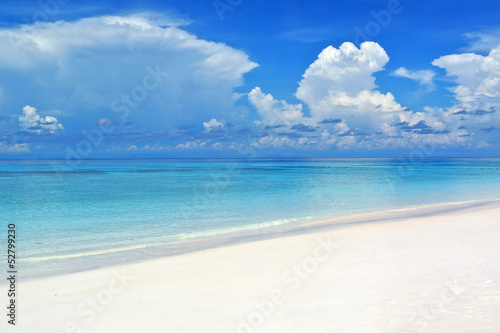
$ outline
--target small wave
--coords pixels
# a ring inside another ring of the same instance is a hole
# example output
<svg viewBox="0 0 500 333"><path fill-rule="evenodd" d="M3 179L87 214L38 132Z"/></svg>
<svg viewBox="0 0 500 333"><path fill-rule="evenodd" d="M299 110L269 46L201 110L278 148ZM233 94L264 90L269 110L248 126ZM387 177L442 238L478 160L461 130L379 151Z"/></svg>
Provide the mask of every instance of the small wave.
<svg viewBox="0 0 500 333"><path fill-rule="evenodd" d="M40 257L23 258L18 261L25 262L32 262L52 260L59 259L64 259L82 257L95 255L106 254L117 252L121 252L131 250L139 249L148 247L146 245L138 245L134 246L126 247L121 248L107 249L92 251L88 252L78 253L59 255Z"/></svg>
<svg viewBox="0 0 500 333"><path fill-rule="evenodd" d="M249 224L235 227L231 227L223 229L215 229L206 231L191 233L183 233L175 235L174 238L181 240L200 238L220 235L233 233L241 231L255 230L275 226L282 225L301 220L303 220L299 218L291 218L287 219L283 219L266 222L261 223ZM303 219L309 219L307 217Z"/></svg>

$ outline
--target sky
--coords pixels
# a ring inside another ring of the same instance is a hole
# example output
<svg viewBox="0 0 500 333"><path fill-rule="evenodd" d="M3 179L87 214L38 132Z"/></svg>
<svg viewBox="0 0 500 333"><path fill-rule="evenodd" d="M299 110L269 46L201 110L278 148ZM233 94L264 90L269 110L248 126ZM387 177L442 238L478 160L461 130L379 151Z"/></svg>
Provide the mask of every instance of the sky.
<svg viewBox="0 0 500 333"><path fill-rule="evenodd" d="M0 6L0 158L59 158L76 163L87 158L202 158L329 157L500 157L500 2L438 0L430 2L411 0L264 1L259 0L109 1L40 0L32 1L2 2Z"/></svg>

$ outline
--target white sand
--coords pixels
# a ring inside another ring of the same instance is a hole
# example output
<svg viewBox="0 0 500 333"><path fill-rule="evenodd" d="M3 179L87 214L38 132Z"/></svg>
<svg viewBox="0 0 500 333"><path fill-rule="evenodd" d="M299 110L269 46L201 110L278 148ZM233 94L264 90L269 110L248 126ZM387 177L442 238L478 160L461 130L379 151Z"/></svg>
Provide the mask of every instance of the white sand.
<svg viewBox="0 0 500 333"><path fill-rule="evenodd" d="M377 223L351 225L340 228L325 228L318 231L239 244L138 263L46 278L20 283L18 326L4 331L43 333L74 332L223 332L500 332L500 202L495 202L473 207L450 206L448 212L430 215L426 209L398 212L400 216L421 216ZM127 280L119 281L115 276L125 275ZM7 326L3 318L0 330Z"/></svg>

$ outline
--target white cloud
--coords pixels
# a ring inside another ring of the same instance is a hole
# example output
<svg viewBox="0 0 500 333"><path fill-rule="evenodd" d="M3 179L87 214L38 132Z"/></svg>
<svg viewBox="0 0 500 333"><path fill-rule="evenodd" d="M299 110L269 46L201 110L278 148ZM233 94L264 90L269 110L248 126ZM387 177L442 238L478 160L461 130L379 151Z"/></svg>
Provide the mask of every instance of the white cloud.
<svg viewBox="0 0 500 333"><path fill-rule="evenodd" d="M473 53L454 54L443 56L433 61L432 64L446 70L447 75L455 81L456 85L452 90L457 103L446 112L437 112L448 128L455 129L454 133L460 132L464 137L468 136L470 140L479 143L476 147L481 148L487 147L487 141L498 140L497 132L500 128L500 45L498 45L485 56Z"/></svg>
<svg viewBox="0 0 500 333"><path fill-rule="evenodd" d="M309 107L311 117L304 116L301 104L291 105L284 101L277 100L270 94L265 94L257 86L248 96L250 101L256 108L264 124L285 124L287 131L302 128L309 130L294 133L293 137L286 137L282 132L280 138L268 134L253 144L257 147L278 147L285 145L296 148L317 146L325 148L334 146L340 149L381 149L419 147L428 144L434 147L445 146L471 146L476 131L490 131L484 128L482 121L488 118L488 114L476 121L482 123L470 128L464 126L463 117L455 114L456 109L425 108L424 112L415 112L401 106L391 93L383 93L376 89L374 73L383 70L389 58L383 48L376 43L368 42L362 44L359 49L350 43L344 43L337 49L331 46L322 51L315 62L306 70L295 95ZM410 71L403 67L394 74L416 80L423 86L429 88L433 86L434 72L429 70ZM284 117L288 113L294 117ZM283 132L283 128L276 129Z"/></svg>
<svg viewBox="0 0 500 333"><path fill-rule="evenodd" d="M319 55L317 60L313 62L305 72L295 95L299 99L303 101L308 105L312 119L317 122L327 119L336 118L344 119L349 127L367 131L372 130L392 118L394 113L405 109L396 102L394 96L389 92L385 94L376 89L374 73L383 70L389 59L384 49L376 43L372 42L362 43L359 49L352 43L346 41L338 49L331 46L325 48Z"/></svg>
<svg viewBox="0 0 500 333"><path fill-rule="evenodd" d="M302 108L303 108L302 104L295 104L297 105L289 104L283 100L280 101L275 99L271 94L264 94L260 87L255 87L248 95L249 100L256 108L264 124L269 125L283 125L297 124L302 120L303 116Z"/></svg>
<svg viewBox="0 0 500 333"><path fill-rule="evenodd" d="M464 107L473 108L486 108L500 106L500 44L486 56L470 53L446 55L433 61L432 64L446 70L448 76L452 77L456 82L459 85L453 89L456 98Z"/></svg>
<svg viewBox="0 0 500 333"><path fill-rule="evenodd" d="M494 146L484 141L480 141L477 145L477 148L493 148Z"/></svg>
<svg viewBox="0 0 500 333"><path fill-rule="evenodd" d="M177 23L146 15L90 17L75 21L41 22L29 25L0 29L0 68L5 74L0 77L0 84L7 95L14 95L16 87L22 84L39 107L45 109L56 108L71 113L97 114L88 118L89 124L76 123L80 126L92 126L91 119L99 119L108 111L107 117L117 120L119 115L109 116L111 105L116 101L115 108L126 108L130 111L126 120L145 130L158 131L188 123L193 123L222 114L227 114L226 121L232 121L235 102L232 98L235 88L243 84L243 75L257 66L246 54L225 44L204 40L184 30ZM169 74L158 82L146 79L148 67ZM14 108L16 100L9 104L4 103L4 109ZM141 93L145 81L151 89ZM130 100L135 91L140 98Z"/></svg>
<svg viewBox="0 0 500 333"><path fill-rule="evenodd" d="M346 41L338 49L331 46L324 49L305 72L295 95L309 107L311 117L304 117L302 104L290 104L285 101L276 100L271 94L264 94L258 86L249 93L249 100L256 108L264 124L278 125L283 124L288 125L299 124L314 127L318 124L331 130L336 135L344 133L344 138L338 142L353 141L347 137L349 133L375 132L383 123L397 120L398 113L403 112L404 108L397 102L391 93L382 93L376 89L374 73L382 70L389 59L384 49L377 44L372 42L362 43L359 49L353 44ZM339 131L339 127L344 127L344 132ZM336 141L328 139L330 143Z"/></svg>
<svg viewBox="0 0 500 333"><path fill-rule="evenodd" d="M205 71L225 79L241 81L242 75L258 65L248 60L248 56L244 52L234 49L223 44L202 40L178 27L169 20L161 20L157 17L148 17L146 13L145 16L134 15L128 16L109 16L85 18L75 22L58 21L53 23L45 22L39 22L31 26L24 25L19 28L0 30L1 46L4 52L0 53L0 61L15 66L28 66L33 65L42 58L60 58L62 54L69 53L76 49L85 49L91 47L108 45L110 47L114 47L139 43L145 46L153 44L160 44L162 49L192 50L201 53L203 56L198 63Z"/></svg>
<svg viewBox="0 0 500 333"><path fill-rule="evenodd" d="M210 133L208 132L216 133L225 132L225 127L223 123L219 122L215 119L211 119L211 120L207 122L203 122L204 130L205 133Z"/></svg>
<svg viewBox="0 0 500 333"><path fill-rule="evenodd" d="M409 70L404 67L399 67L393 74L393 75L402 77L417 81L421 86L427 86L429 90L434 88L433 79L435 75L435 72L431 70Z"/></svg>
<svg viewBox="0 0 500 333"><path fill-rule="evenodd" d="M294 143L287 137L285 136L279 137L277 137L270 135L263 137L251 144L252 147L257 148L281 148L286 146L290 146Z"/></svg>
<svg viewBox="0 0 500 333"><path fill-rule="evenodd" d="M139 148L139 150L148 151L165 151L170 150L170 146L163 146L156 144L152 146L148 145L143 146L145 147Z"/></svg>
<svg viewBox="0 0 500 333"><path fill-rule="evenodd" d="M30 150L27 144L23 143L19 144L18 143L14 144L7 144L0 142L0 152L9 153L26 153L30 152Z"/></svg>
<svg viewBox="0 0 500 333"><path fill-rule="evenodd" d="M64 129L63 125L59 123L57 119L51 116L47 116L44 118L39 116L36 109L28 105L23 108L23 116L19 117L19 125L23 131L35 133L39 134L44 133L54 133L60 130Z"/></svg>
<svg viewBox="0 0 500 333"><path fill-rule="evenodd" d="M469 41L469 45L463 49L466 51L473 52L490 52L494 48L500 45L500 27L495 27L497 28L483 30L465 34L465 36Z"/></svg>
<svg viewBox="0 0 500 333"><path fill-rule="evenodd" d="M224 148L224 147L223 143L219 142L217 142L213 144L212 147L213 148L217 150L220 150Z"/></svg>
<svg viewBox="0 0 500 333"><path fill-rule="evenodd" d="M199 140L191 140L184 143L178 144L175 148L175 149L180 150L190 150L195 149L202 148L206 146L206 142Z"/></svg>
<svg viewBox="0 0 500 333"><path fill-rule="evenodd" d="M256 87L247 95L249 102L256 108L261 120L253 127L240 121L247 121L243 106L235 107L235 103L242 95L234 90L243 84L243 76L257 66L246 54L227 45L204 40L181 29L181 23L146 15L93 17L70 22L39 23L17 27L0 29L0 69L5 74L0 77L1 91L5 97L19 93L14 90L22 84L40 109L49 110L53 108L65 111L39 113L27 105L18 123L26 136L35 133L53 133L64 128L54 116L64 115L65 127L72 128L82 120L89 119L89 126L116 118L110 112L112 102L118 100L121 106L128 106L130 113L126 121L134 124L134 128L157 133L175 133L175 128L203 123L204 133L188 133L189 141L179 135L171 145L177 150L198 149L210 146L215 148L238 147L245 143L230 141L239 135L259 148L291 148L303 149L314 146L348 148L408 147L425 143L444 145L488 146L487 136L495 135L494 128L499 128L498 114L500 99L500 47L496 47L487 56L472 53L448 55L435 60L433 64L443 69L458 83L454 90L458 104L448 109L427 108L422 112L414 112L400 105L391 93L378 89L374 74L383 70L390 58L378 43L366 42L357 47L348 41L337 48L330 46L325 48L303 74L295 94L301 103L293 104L278 99ZM139 92L144 86L148 67L167 73L155 89L147 90L144 100L127 103L134 91ZM433 87L434 72L429 70L409 70L402 66L393 74L417 81L424 88ZM494 38L477 34L477 51L491 44ZM1 110L10 110L18 101L4 98ZM160 146L141 146L129 144L131 150L158 150ZM225 133L223 142L212 143L210 133ZM20 144L9 149L26 150L28 146ZM94 113L80 118L78 113ZM236 132L244 127L247 131L243 134ZM0 150L7 150L4 144Z"/></svg>
<svg viewBox="0 0 500 333"><path fill-rule="evenodd" d="M141 147L133 144L123 145L115 145L110 148L99 150L102 152L108 153L131 152L136 152L140 153L147 152L162 152L171 150L171 147L167 145L168 146L163 146L157 143L151 146L147 144Z"/></svg>
<svg viewBox="0 0 500 333"><path fill-rule="evenodd" d="M96 125L102 128L109 128L118 124L114 121L110 119L106 118L100 118L96 123Z"/></svg>
<svg viewBox="0 0 500 333"><path fill-rule="evenodd" d="M296 97L308 104L314 117L326 118L343 112L346 107L353 111L362 112L377 109L381 111L395 111L403 109L394 99L391 93L383 94L376 90L374 73L382 70L389 59L384 49L376 43L370 42L362 43L359 49L353 43L345 42L337 49L331 46L327 47L319 54L318 58L305 72L296 93Z"/></svg>

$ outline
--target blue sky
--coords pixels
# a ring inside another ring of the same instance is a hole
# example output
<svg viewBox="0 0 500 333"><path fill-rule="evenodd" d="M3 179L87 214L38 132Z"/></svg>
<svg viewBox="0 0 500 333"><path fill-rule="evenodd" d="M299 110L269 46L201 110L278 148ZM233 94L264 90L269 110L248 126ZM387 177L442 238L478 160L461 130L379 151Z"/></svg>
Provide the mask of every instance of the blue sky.
<svg viewBox="0 0 500 333"><path fill-rule="evenodd" d="M80 2L64 0L43 0L0 4L0 158L64 158L72 160L109 157L297 157L500 156L500 22L495 14L500 12L498 1L377 1L260 1L232 0L202 1Z"/></svg>

